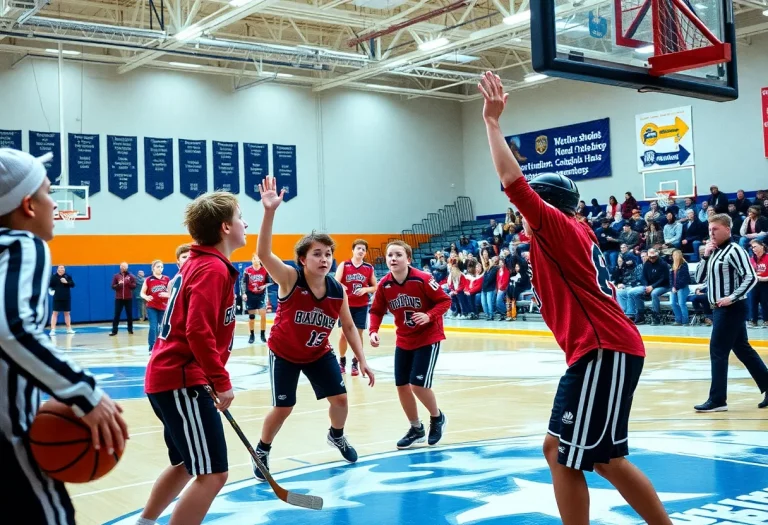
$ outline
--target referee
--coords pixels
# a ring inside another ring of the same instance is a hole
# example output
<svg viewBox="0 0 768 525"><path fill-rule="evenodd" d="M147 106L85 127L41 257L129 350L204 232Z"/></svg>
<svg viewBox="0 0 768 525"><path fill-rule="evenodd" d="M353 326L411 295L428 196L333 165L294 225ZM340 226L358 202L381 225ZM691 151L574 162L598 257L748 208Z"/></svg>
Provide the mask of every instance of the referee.
<svg viewBox="0 0 768 525"><path fill-rule="evenodd" d="M698 283L705 283L709 302L713 309L713 328L710 343L711 375L711 386L708 401L694 407L697 412L712 412L727 411L727 380L729 355L732 349L736 356L745 366L761 391L767 393L757 408L765 408L768 404L768 369L758 354L749 344L746 325L747 317L747 293L755 286L757 279L746 252L736 243L731 242L732 219L728 214L716 214L709 218L709 240L705 249L704 260L697 266L696 277Z"/></svg>

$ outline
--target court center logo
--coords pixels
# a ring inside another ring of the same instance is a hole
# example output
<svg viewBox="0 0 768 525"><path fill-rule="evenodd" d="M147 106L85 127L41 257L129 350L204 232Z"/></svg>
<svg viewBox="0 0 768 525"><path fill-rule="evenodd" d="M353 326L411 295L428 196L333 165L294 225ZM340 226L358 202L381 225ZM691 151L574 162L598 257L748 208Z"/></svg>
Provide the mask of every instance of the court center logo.
<svg viewBox="0 0 768 525"><path fill-rule="evenodd" d="M362 520L375 525L393 525L410 523L499 525L513 523L552 525L560 523L549 471L541 452L542 436L536 436L381 454L364 458L352 465L338 463L314 466L279 474L275 477L288 490L320 496L324 499L324 510L313 511L287 505L273 495L267 484L250 479L227 485L213 503L205 522L223 525L248 524L303 525L309 523L358 524ZM678 524L761 523L768 521L768 436L766 432L641 432L630 434L631 460L650 476L671 518ZM609 483L593 473L587 473L591 503L591 523L605 525L633 525L644 523ZM112 521L110 525L134 525L139 511ZM167 524L172 506L157 523Z"/></svg>

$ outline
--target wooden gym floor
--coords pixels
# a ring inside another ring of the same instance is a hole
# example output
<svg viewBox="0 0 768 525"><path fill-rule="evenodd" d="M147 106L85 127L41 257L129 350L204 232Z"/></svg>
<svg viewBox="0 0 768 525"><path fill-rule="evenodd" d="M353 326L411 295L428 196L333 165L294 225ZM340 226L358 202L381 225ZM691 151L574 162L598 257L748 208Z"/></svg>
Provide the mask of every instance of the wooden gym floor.
<svg viewBox="0 0 768 525"><path fill-rule="evenodd" d="M317 401L304 377L299 386L297 406L272 445L271 470L289 490L314 493L326 499L324 511L301 510L276 500L266 485L253 480L248 454L225 420L231 469L227 486L212 508L206 523L247 524L351 524L353 519L375 525L471 523L559 523L549 475L540 450L558 380L565 368L564 356L540 323L447 322L450 327L437 366L433 388L448 419L447 435L437 447L418 446L412 451L397 451L394 444L409 428L397 399L392 372L394 341L392 329L383 330L380 349L365 348L378 382L372 389L362 377L346 376L351 410L345 432L361 457L356 465L348 465L324 442L328 427L327 402ZM691 407L707 399L709 379L708 329L644 327L648 356L634 404L630 430L630 457L650 476L676 523L715 523L718 519L707 519L706 504L730 505L731 514L719 518L738 522L738 511L768 518L768 444L768 412L755 408L762 397L740 363L732 356L729 377L729 412L697 415ZM134 335L128 335L123 324L117 337L109 337L107 326L76 327L77 335L58 335L54 341L95 374L108 392L122 403L132 436L122 461L106 478L86 485L70 485L80 524L134 524L156 477L168 463L160 425L143 394L144 367L147 361L146 326L138 322ZM271 404L266 344L247 345L247 325L241 319L229 367L237 392L231 411L254 444L258 442L262 421ZM605 482L590 473L594 522L616 525L642 522ZM749 330L760 354L768 360L768 330ZM744 499L751 500L751 510L733 505ZM338 329L331 340L337 345Z"/></svg>

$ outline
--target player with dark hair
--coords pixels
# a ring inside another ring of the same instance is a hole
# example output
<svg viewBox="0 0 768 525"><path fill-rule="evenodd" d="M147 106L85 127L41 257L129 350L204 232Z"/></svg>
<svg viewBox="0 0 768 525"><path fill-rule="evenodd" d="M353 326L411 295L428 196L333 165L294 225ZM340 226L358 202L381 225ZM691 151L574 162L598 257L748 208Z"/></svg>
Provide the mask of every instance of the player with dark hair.
<svg viewBox="0 0 768 525"><path fill-rule="evenodd" d="M266 291L268 284L268 277L266 269L262 266L257 254L254 253L252 259L252 266L248 267L243 273L241 283L242 297L246 304L246 310L249 316L249 330L250 334L248 343L253 344L255 340L254 330L256 313L260 315L260 335L262 343L266 343Z"/></svg>
<svg viewBox="0 0 768 525"><path fill-rule="evenodd" d="M373 266L363 261L368 249L368 242L362 239L358 239L353 242L353 255L351 259L340 264L337 268L335 278L345 287L349 303L350 311L362 342L362 335L367 325L370 294L376 291L377 283ZM339 343L340 365L341 373L346 374L346 362L347 340L342 330ZM356 377L359 373L357 358L352 359L351 375Z"/></svg>
<svg viewBox="0 0 768 525"><path fill-rule="evenodd" d="M445 338L442 318L451 306L451 300L430 273L411 267L412 249L407 243L396 239L387 246L386 261L390 271L378 284L370 314L370 343L375 348L381 343L378 332L384 315L389 311L393 314L396 326L395 381L401 405L410 423L407 433L397 444L397 448L406 449L416 443L424 442L426 433L418 413L417 398L430 412L430 430L427 440L429 445L435 445L441 440L447 423L447 418L438 405L432 386L433 378L441 343Z"/></svg>
<svg viewBox="0 0 768 525"><path fill-rule="evenodd" d="M525 218L530 232L530 256L534 294L544 320L565 353L568 368L559 383L544 444L544 454L550 468L558 507L564 525L587 525L589 521L589 493L583 471L595 471L614 485L629 504L649 525L672 524L649 479L625 458L628 454L628 422L633 397L644 363L645 349L637 328L625 316L615 299L616 292L595 235L588 225L577 220L574 213L580 198L576 185L568 178L558 174L541 174L528 183L518 163L507 146L499 122L507 101L500 78L489 72L484 75L479 88L485 100L483 114L494 165L507 196ZM562 247L565 242L569 247L567 258L563 259Z"/></svg>
<svg viewBox="0 0 768 525"><path fill-rule="evenodd" d="M156 415L163 425L170 466L163 471L155 483L137 525L153 525L160 515L178 496L191 479L195 477L174 508L169 522L192 525L201 523L214 499L226 482L228 475L228 456L223 426L217 410L227 410L235 396L229 374L225 367L231 353L236 324L234 288L239 274L229 260L235 250L245 245L247 224L243 219L237 199L234 195L224 192L202 194L187 206L184 223L195 243L191 247L189 258L168 285L170 296L145 375L145 390ZM214 401L204 388L210 385L216 391L218 402Z"/></svg>
<svg viewBox="0 0 768 525"><path fill-rule="evenodd" d="M348 414L348 402L345 384L328 338L340 317L343 331L357 359L363 376L369 376L369 386L374 385L374 374L368 367L360 339L354 325L344 288L329 274L335 245L329 235L313 233L302 238L295 246L296 269L286 264L272 252L272 235L275 212L283 200L284 190L277 194L275 177L267 176L259 186L264 213L257 244L257 255L279 288L279 306L268 341L273 408L264 419L260 441L255 451L264 465L269 468L268 457L275 437L295 406L299 376L302 371L311 384L317 399L328 398L330 426L326 439L327 443L338 450L347 462L357 462L358 456L344 434L344 427ZM265 479L260 470L254 465L254 475L259 479Z"/></svg>
<svg viewBox="0 0 768 525"><path fill-rule="evenodd" d="M50 195L50 183L44 164L52 155L36 158L24 152L0 147L0 265L2 308L0 316L0 471L3 477L0 503L6 522L40 525L75 525L75 510L64 484L49 477L36 464L29 440L30 427L38 412L42 391L70 407L91 431L93 446L111 455L123 450L128 434L120 406L98 387L93 376L84 371L53 345L49 336L44 333L48 296L47 291L51 258L47 241L53 240L55 203Z"/></svg>

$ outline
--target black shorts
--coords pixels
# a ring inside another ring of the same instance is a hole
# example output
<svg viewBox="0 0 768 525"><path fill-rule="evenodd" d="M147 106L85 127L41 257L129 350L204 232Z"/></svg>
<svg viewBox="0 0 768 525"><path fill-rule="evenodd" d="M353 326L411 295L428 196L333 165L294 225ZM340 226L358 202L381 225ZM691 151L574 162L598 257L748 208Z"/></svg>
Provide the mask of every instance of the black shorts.
<svg viewBox="0 0 768 525"><path fill-rule="evenodd" d="M592 471L595 463L609 463L610 459L628 456L628 424L633 396L643 368L644 358L610 350L595 350L582 357L568 369L560 381L554 403L547 432L560 439L558 463L577 470Z"/></svg>
<svg viewBox="0 0 768 525"><path fill-rule="evenodd" d="M227 449L221 418L212 399L202 386L197 386L148 395L153 410L164 426L164 437L171 465L184 464L187 471L192 475L223 473L228 471Z"/></svg>
<svg viewBox="0 0 768 525"><path fill-rule="evenodd" d="M266 294L264 293L258 294L247 292L246 297L247 297L246 304L246 311L260 310L265 308L265 302Z"/></svg>
<svg viewBox="0 0 768 525"><path fill-rule="evenodd" d="M396 386L403 386L409 384L426 388L431 388L435 368L440 348L440 342L439 342L412 350L405 350L396 346L395 355L395 378Z"/></svg>
<svg viewBox="0 0 768 525"><path fill-rule="evenodd" d="M303 372L310 382L318 400L347 393L344 380L341 375L340 368L333 351L329 351L314 362L303 364L293 363L270 352L270 376L272 391L272 402L275 407L293 407L296 403L296 392L300 373Z"/></svg>
<svg viewBox="0 0 768 525"><path fill-rule="evenodd" d="M71 312L71 299L56 299L54 296L52 311L61 312Z"/></svg>
<svg viewBox="0 0 768 525"><path fill-rule="evenodd" d="M0 491L0 507L8 513L13 509L19 513L17 519L9 518L9 522L39 525L76 525L75 510L63 482L54 480L43 473L34 461L30 445L26 439L16 438L11 441L0 431L0 465L2 465L3 487Z"/></svg>
<svg viewBox="0 0 768 525"><path fill-rule="evenodd" d="M367 324L369 307L368 305L360 307L350 307L350 312L353 319L354 324L358 330L364 330L367 328ZM341 321L339 318L339 326L343 326Z"/></svg>

